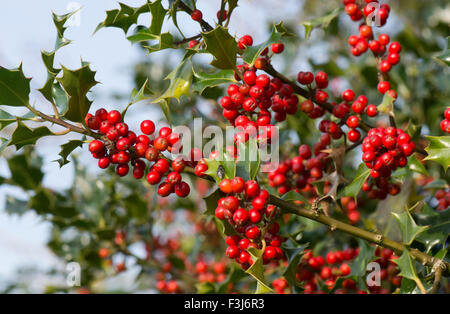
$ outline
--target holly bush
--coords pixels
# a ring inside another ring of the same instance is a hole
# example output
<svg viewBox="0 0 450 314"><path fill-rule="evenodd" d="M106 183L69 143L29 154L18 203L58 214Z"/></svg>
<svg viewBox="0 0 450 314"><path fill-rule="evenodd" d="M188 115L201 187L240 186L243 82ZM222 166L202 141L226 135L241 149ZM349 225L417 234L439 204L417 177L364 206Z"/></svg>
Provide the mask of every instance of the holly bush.
<svg viewBox="0 0 450 314"><path fill-rule="evenodd" d="M75 292L82 293L147 291L165 293L448 293L448 237L450 229L450 192L447 172L450 162L450 111L447 92L449 78L448 24L441 13L446 2L400 1L392 4L357 0L306 2L295 20L276 21L268 27L267 40L257 43L245 29L231 29L230 21L239 14L239 0L218 1L216 16L203 15L201 1L175 0L154 0L135 8L121 2L118 8L106 11L106 18L98 24L95 33L118 27L127 39L147 54L135 67L135 88L128 99L119 96L120 106L105 109L90 92L98 83L90 64L83 60L77 70L54 64L59 49L70 49L70 40L65 37L66 25L75 12L64 15L52 14L57 36L54 50L41 52L47 75L46 85L34 92L21 65L13 69L0 67L0 119L2 135L0 148L11 173L0 180L2 184L18 187L26 193L27 199L7 197L6 209L11 216L33 211L52 226L48 247L63 263L77 262L83 267L79 285L49 284L45 292ZM75 176L71 188L56 191L44 185L43 158L33 149L40 139L57 136L67 138L56 161L62 167L72 161ZM138 111L139 122L126 122L138 103L159 108L161 115ZM177 56L177 65L165 58L160 65L153 61L152 55ZM168 73L165 78L148 75L156 65ZM76 155L82 150L93 154L88 162ZM196 32L186 35L186 15ZM93 172L86 165L91 161L104 170ZM301 55L308 63L300 68L294 61ZM46 275L59 277L65 272L56 269ZM123 277L133 283L127 287L120 284ZM46 100L37 107L35 94ZM5 291L12 291L20 285L13 283Z"/></svg>

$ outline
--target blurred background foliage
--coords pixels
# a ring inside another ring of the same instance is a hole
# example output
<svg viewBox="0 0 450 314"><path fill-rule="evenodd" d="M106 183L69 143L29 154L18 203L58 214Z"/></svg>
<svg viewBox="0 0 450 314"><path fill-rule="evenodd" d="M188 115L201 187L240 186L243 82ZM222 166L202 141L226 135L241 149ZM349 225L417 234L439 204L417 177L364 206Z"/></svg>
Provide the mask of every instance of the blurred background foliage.
<svg viewBox="0 0 450 314"><path fill-rule="evenodd" d="M178 284L176 291L191 292L207 292L212 289L222 292L249 292L255 284L232 264L224 260L224 243L211 220L201 215L206 206L201 198L207 195L211 187L208 183L191 178L190 185L195 187L189 199L159 199L148 184L134 180L130 176L120 179L111 172L93 173L86 167L86 160L73 158L75 174L71 189L56 191L47 188L41 183L45 175L41 158L31 149L23 149L16 153L5 151L2 157L7 159L10 175L0 179L1 184L16 186L23 190L23 198L8 197L5 206L9 215L21 215L27 211L32 211L53 225L48 246L63 266L40 275L31 269L19 270L14 280L1 288L3 292L30 292L29 282L41 275L52 279L54 283L47 286L44 292L156 292L159 280L175 280ZM389 33L392 39L401 43L403 47L401 63L391 73L391 82L400 95L396 104L397 124L421 134L443 135L439 127L443 112L448 106L450 79L448 67L436 58L446 47L446 37L450 35L450 3L446 1L397 0L389 1L393 16L385 27L377 31ZM286 52L274 58L274 65L281 72L293 78L299 70L324 70L331 79L330 87L333 95L338 96L342 90L350 87L358 94L366 94L371 103L381 104L381 97L376 91L377 80L374 59L368 55L358 58L351 56L347 42L348 36L357 32L357 26L344 14L340 14L325 30L314 29L309 39L305 40L302 22L327 14L337 7L342 7L341 1L302 1L295 7L286 7L275 1L266 0L257 5L265 5L267 10L297 10L292 19L284 20L285 27L297 35L286 40ZM404 184L400 195L378 203L363 200L359 205L366 218L361 224L373 229L389 225L391 229L388 233L395 238L399 232L386 213L386 209L394 206L401 209L423 198L432 208L437 202L432 196L435 189L448 186L449 178L439 166L430 163L428 167L429 178L418 176L402 178ZM320 254L357 245L356 241L343 234L330 234L326 227L299 217L291 218L283 227L283 234L292 236L300 243L309 243L314 252ZM220 88L209 89L200 97L196 95L169 104L174 125L190 124L195 117L203 117L210 124L224 123L216 99L224 91ZM142 50L142 57L133 65L135 86L138 90L148 78L151 91L160 95L169 84L163 78L173 69L177 59L181 59L183 51L163 51L157 54L171 56L154 59ZM285 141L283 155L290 156L299 143L313 144L319 133L312 128L315 122L300 113L283 123L281 136ZM65 283L66 273L63 265L74 260L82 265L81 287L69 289ZM194 266L199 259L206 261L214 278L199 278ZM440 177L445 179L426 189L411 183L421 180L429 181ZM351 174L357 165L356 158L347 158L344 172ZM225 277L213 269L216 262L225 264ZM196 60L194 67L209 70L202 58ZM118 102L126 101L129 95L114 95ZM140 114L131 108L129 115L130 120ZM220 282L213 288L206 281ZM232 30L241 36L247 30ZM100 258L101 251L108 253L106 258ZM273 271L272 280L280 275ZM272 26L267 25L267 38ZM239 16L239 7L233 14ZM414 245L423 248L419 242Z"/></svg>

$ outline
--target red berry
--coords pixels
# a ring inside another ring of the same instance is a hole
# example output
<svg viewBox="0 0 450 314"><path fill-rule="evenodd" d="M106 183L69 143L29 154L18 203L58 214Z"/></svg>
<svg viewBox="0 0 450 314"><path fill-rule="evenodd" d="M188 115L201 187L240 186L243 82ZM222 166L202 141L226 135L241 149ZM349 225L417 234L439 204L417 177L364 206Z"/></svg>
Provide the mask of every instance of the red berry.
<svg viewBox="0 0 450 314"><path fill-rule="evenodd" d="M108 122L112 124L113 125L120 122L122 118L120 112L117 111L117 110L113 110L108 113L107 118Z"/></svg>
<svg viewBox="0 0 450 314"><path fill-rule="evenodd" d="M379 83L377 87L378 91L382 94L385 94L391 87L390 83L387 81L383 81L379 82Z"/></svg>
<svg viewBox="0 0 450 314"><path fill-rule="evenodd" d="M190 192L190 188L188 184L186 182L182 181L176 184L175 185L175 192L177 196L182 197L186 197Z"/></svg>
<svg viewBox="0 0 450 314"><path fill-rule="evenodd" d="M271 48L273 52L273 53L278 54L283 52L284 50L284 44L282 43L276 43L272 44Z"/></svg>
<svg viewBox="0 0 450 314"><path fill-rule="evenodd" d="M197 10L192 11L191 16L191 18L195 21L201 21L203 16L201 11L197 9Z"/></svg>
<svg viewBox="0 0 450 314"><path fill-rule="evenodd" d="M366 113L369 117L373 117L377 115L378 113L377 108L378 107L372 104L370 105L368 105L366 109Z"/></svg>
<svg viewBox="0 0 450 314"><path fill-rule="evenodd" d="M348 132L348 139L352 142L356 142L360 139L361 135L359 131L354 129L353 129Z"/></svg>
<svg viewBox="0 0 450 314"><path fill-rule="evenodd" d="M155 130L155 126L153 122L150 120L145 120L141 122L140 128L141 132L147 135L149 135L153 134Z"/></svg>

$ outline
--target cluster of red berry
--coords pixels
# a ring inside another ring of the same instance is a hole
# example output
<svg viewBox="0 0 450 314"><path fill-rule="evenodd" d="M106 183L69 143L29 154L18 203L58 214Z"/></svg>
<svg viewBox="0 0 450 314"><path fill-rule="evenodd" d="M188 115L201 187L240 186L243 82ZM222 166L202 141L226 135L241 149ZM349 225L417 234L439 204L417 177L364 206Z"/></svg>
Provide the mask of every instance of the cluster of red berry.
<svg viewBox="0 0 450 314"><path fill-rule="evenodd" d="M393 251L386 248L376 247L375 254L378 258L374 261L380 265L380 274L381 286L370 286L369 289L370 293L375 294L387 294L391 293L391 288L395 289L395 288L400 286L402 281L402 277L398 275L400 271L397 264L393 261L399 257L395 256Z"/></svg>
<svg viewBox="0 0 450 314"><path fill-rule="evenodd" d="M315 189L312 184L313 182L322 178L326 163L325 159L329 154L320 151L330 143L330 140L328 134L324 134L314 148L314 157L309 146L305 144L301 145L298 150L298 156L294 157L294 158L283 161L276 170L268 173L268 177L270 186L278 188L278 192L281 196L294 188L299 192L305 193L310 192L315 196Z"/></svg>
<svg viewBox="0 0 450 314"><path fill-rule="evenodd" d="M353 142L359 141L361 134L357 129L360 123L360 115L365 112L369 117L373 117L378 114L377 107L371 103L369 106L367 97L363 95L357 97L352 89L347 89L342 94L343 102L339 103L331 102L333 106L332 112L335 117L341 119L345 118L351 111L357 115L352 115L347 118L346 123L350 129L347 135L349 140ZM299 72L297 78L298 82L303 85L307 85L311 89L311 84L315 81L316 85L315 96L315 101L319 104L323 104L327 103L329 97L328 93L322 90L328 86L328 78L326 72L318 72L315 76L310 72ZM343 132L338 123L325 119L319 123L319 131L329 134L331 138L336 140L342 137ZM325 110L320 105L315 105L310 99L303 101L300 105L300 110L308 114L310 118L315 119L321 117L325 114Z"/></svg>
<svg viewBox="0 0 450 314"><path fill-rule="evenodd" d="M436 191L435 196L438 202L437 208L435 208L439 211L443 211L450 207L450 191L449 189L443 190L445 189L441 189Z"/></svg>
<svg viewBox="0 0 450 314"><path fill-rule="evenodd" d="M350 197L342 197L340 200L342 206L345 210L350 223L354 224L359 221L360 215L360 214L358 210L358 205L354 198Z"/></svg>
<svg viewBox="0 0 450 314"><path fill-rule="evenodd" d="M444 113L444 120L441 121L440 126L442 131L448 133L450 133L450 107L446 109Z"/></svg>
<svg viewBox="0 0 450 314"><path fill-rule="evenodd" d="M290 287L286 279L282 277L273 280L272 285L274 289L274 291L278 294L282 294L289 293L290 291Z"/></svg>
<svg viewBox="0 0 450 314"><path fill-rule="evenodd" d="M303 283L304 293L309 294L322 294L327 292L318 289L318 280L322 280L329 290L333 289L337 279L342 276L343 277L350 275L351 271L350 267L347 263L355 258L359 253L359 248L349 248L342 251L329 252L324 259L322 255L314 256L313 251L307 251L304 255L297 267L296 279ZM342 288L334 290L334 293L338 294L347 292L347 290L357 290L357 293L366 293L356 288L356 284L353 279L348 278L343 281Z"/></svg>
<svg viewBox="0 0 450 314"><path fill-rule="evenodd" d="M371 169L370 175L375 184L378 189L374 189L373 185L370 181L366 181L362 187L364 191L369 192L369 197L373 198L382 199L386 198L387 194L395 195L399 193L400 189L400 185L389 182L392 171L407 165L407 157L411 156L415 149L415 145L411 140L410 136L402 130L391 127L384 128L380 127L369 130L367 137L363 139L362 148L363 153L362 158L367 167Z"/></svg>
<svg viewBox="0 0 450 314"><path fill-rule="evenodd" d="M359 36L355 35L351 35L348 39L348 43L352 48L351 52L355 56L360 56L370 49L375 57L377 58L378 68L380 72L385 73L389 72L393 67L399 63L400 59L401 45L397 42L392 42L389 46L390 38L387 34L380 34L376 40L374 37L373 28L364 21L359 27ZM390 13L390 8L388 4L381 4L377 10L378 5L374 5L374 2L378 4L378 0L365 0L366 4L364 7L357 4L355 0L342 0L345 6L345 10L353 21L360 21L364 15L367 19L371 15L379 27L384 26ZM396 92L392 90L389 82L384 76L378 85L378 91L382 94L388 93L391 97L396 98L397 96Z"/></svg>
<svg viewBox="0 0 450 314"><path fill-rule="evenodd" d="M158 194L161 196L167 196L174 192L181 197L186 197L190 191L190 187L186 182L182 181L181 172L185 166L185 160L182 158L178 158L171 163L163 157L162 152L169 151L180 141L180 136L172 131L170 127L162 127L157 136L154 135L155 129L155 124L150 120L146 120L141 123L140 127L142 134L137 136L135 132L129 130L128 125L122 121L121 113L115 110L108 112L103 108L96 111L95 115L87 114L85 121L87 127L92 130L98 131L102 136L100 140L94 140L89 143L89 150L92 154L94 158L98 159L98 166L103 169L107 168L112 164L116 164L116 173L120 176L128 175L130 163L133 167L133 177L140 180L145 174L146 168L146 164L142 158L154 163L149 169L147 176L147 180L150 184L154 185L159 183L167 172L166 180L158 186ZM171 166L173 171L168 174Z"/></svg>
<svg viewBox="0 0 450 314"><path fill-rule="evenodd" d="M219 199L215 214L218 219L227 220L234 228L237 234L226 239L228 246L226 253L229 258L233 258L245 269L252 265L253 261L247 249L252 247L258 249L262 248L262 239L265 239L266 245L263 257L264 263L275 261L284 257L281 247L283 240L278 234L279 230L279 224L273 221L277 213L276 207L268 204L269 193L265 190L260 188L258 183L254 180L249 180L245 182L241 177L236 177L232 179L224 179L220 182L219 187L222 192L227 195Z"/></svg>

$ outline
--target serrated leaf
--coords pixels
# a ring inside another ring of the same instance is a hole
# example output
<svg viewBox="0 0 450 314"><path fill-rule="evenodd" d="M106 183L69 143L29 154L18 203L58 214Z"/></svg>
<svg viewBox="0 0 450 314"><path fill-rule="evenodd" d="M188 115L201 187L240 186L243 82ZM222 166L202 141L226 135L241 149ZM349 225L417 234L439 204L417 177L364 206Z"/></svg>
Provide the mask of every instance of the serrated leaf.
<svg viewBox="0 0 450 314"><path fill-rule="evenodd" d="M417 226L408 209L400 213L392 213L398 223L402 234L402 240L404 244L409 245L413 242L417 235L426 230L429 226Z"/></svg>
<svg viewBox="0 0 450 314"><path fill-rule="evenodd" d="M88 112L92 102L87 98L87 94L93 86L94 86L98 83L95 79L96 72L90 69L89 65L85 65L78 70L71 70L63 66L62 65L63 76L57 79L61 84L68 96L68 109L64 116L68 119L74 122L84 122L85 117Z"/></svg>
<svg viewBox="0 0 450 314"><path fill-rule="evenodd" d="M60 115L63 116L67 113L68 107L69 97L65 91L64 91L59 83L54 83L56 77L50 75L45 84L42 88L38 90L46 99L57 107Z"/></svg>
<svg viewBox="0 0 450 314"><path fill-rule="evenodd" d="M193 90L201 94L202 94L205 89L226 84L236 83L233 70L223 70L213 73L205 73L203 72L197 73L193 71L194 76L193 83Z"/></svg>
<svg viewBox="0 0 450 314"><path fill-rule="evenodd" d="M17 149L19 149L26 145L35 144L37 140L45 136L54 135L48 128L44 126L33 129L27 126L19 119L17 119L17 126L13 133L10 141L8 146L15 145Z"/></svg>
<svg viewBox="0 0 450 314"><path fill-rule="evenodd" d="M305 39L308 39L313 29L318 28L326 29L333 20L343 11L343 7L338 7L331 12L324 16L306 21L302 23L305 28Z"/></svg>
<svg viewBox="0 0 450 314"><path fill-rule="evenodd" d="M282 37L291 36L284 27L282 23L280 23L273 26L271 34L268 40L260 44L247 47L244 51L242 58L246 63L252 66L256 60L260 55L263 51L265 49L271 45L275 43L279 43Z"/></svg>
<svg viewBox="0 0 450 314"><path fill-rule="evenodd" d="M448 66L450 66L450 37L449 35L446 39L447 44L445 50L443 51L444 52L435 58L444 64Z"/></svg>
<svg viewBox="0 0 450 314"><path fill-rule="evenodd" d="M445 244L450 234L450 212L449 210L438 212L432 209L425 203L420 213L414 214L418 222L423 225L427 225L430 227L428 229L418 235L416 240L424 244L428 253L435 245L441 245L445 246Z"/></svg>
<svg viewBox="0 0 450 314"><path fill-rule="evenodd" d="M249 252L252 258L253 264L247 269L246 273L250 274L254 278L257 280L257 286L255 294L261 294L270 292L274 292L267 284L265 278L264 271L263 258L264 248L260 250L253 248L249 248L247 251Z"/></svg>
<svg viewBox="0 0 450 314"><path fill-rule="evenodd" d="M221 26L217 26L214 30L207 32L202 33L202 36L206 45L206 51L214 56L214 60L210 63L217 68L222 69L235 69L236 63L237 44L234 38L229 33L227 29Z"/></svg>
<svg viewBox="0 0 450 314"><path fill-rule="evenodd" d="M21 187L26 190L33 190L40 185L44 176L40 168L40 164L38 165L34 165L29 154L23 154L15 155L8 160L8 164L11 174L11 182L16 185Z"/></svg>
<svg viewBox="0 0 450 314"><path fill-rule="evenodd" d="M62 145L61 146L61 150L59 154L62 157L58 160L57 160L60 166L61 167L65 165L69 162L67 158L76 148L81 147L84 143L84 141L80 140L72 140Z"/></svg>
<svg viewBox="0 0 450 314"><path fill-rule="evenodd" d="M416 154L414 154L414 155L410 157L408 161L408 165L409 169L415 172L422 174L426 176L429 176L428 172L424 166L418 159Z"/></svg>
<svg viewBox="0 0 450 314"><path fill-rule="evenodd" d="M122 112L121 114L123 118L124 118L130 106L136 103L149 98L149 95L152 95L153 93L148 87L148 79L146 79L146 80L139 90L133 89L131 93L130 100L129 104L127 106Z"/></svg>
<svg viewBox="0 0 450 314"><path fill-rule="evenodd" d="M365 240L358 239L358 243L360 250L358 256L349 264L351 271L350 277L357 277L361 278L361 277L365 276L367 266L371 261L375 259L375 252L376 246L370 246Z"/></svg>
<svg viewBox="0 0 450 314"><path fill-rule="evenodd" d="M378 111L385 114L389 114L393 113L394 109L394 104L395 98L391 97L388 93L385 93L383 97L382 103L377 107Z"/></svg>
<svg viewBox="0 0 450 314"><path fill-rule="evenodd" d="M393 260L398 266L400 270L400 272L398 275L403 277L414 281L417 283L418 279L416 269L414 265L414 262L410 256L409 252L405 249L402 254L399 258Z"/></svg>
<svg viewBox="0 0 450 314"><path fill-rule="evenodd" d="M431 136L426 136L429 142L429 143L425 150L428 154L424 160L431 160L440 163L443 167L446 171L450 165L450 136L443 136L439 137Z"/></svg>
<svg viewBox="0 0 450 314"><path fill-rule="evenodd" d="M370 174L370 169L367 168L363 162L359 166L357 171L355 177L351 183L347 186L339 193L339 197L348 196L350 196L356 199L356 198L362 187L365 181L366 181Z"/></svg>
<svg viewBox="0 0 450 314"><path fill-rule="evenodd" d="M137 20L140 14L150 11L150 5L148 2L140 7L132 7L127 5L123 3L119 3L120 9L115 9L106 11L106 17L104 21L98 24L94 33L105 27L112 27L119 28L123 30L125 34L129 31L128 30L132 25L137 23Z"/></svg>
<svg viewBox="0 0 450 314"><path fill-rule="evenodd" d="M5 111L0 109L0 129L2 129L7 126L17 121L17 117L18 118L21 120L30 120L36 116L31 112L29 112L22 116L18 117L15 116Z"/></svg>
<svg viewBox="0 0 450 314"><path fill-rule="evenodd" d="M259 171L260 166L261 162L259 152L258 144L256 138L251 138L245 143L240 142L238 145L238 160L236 168L237 175L241 177L245 180L254 180Z"/></svg>
<svg viewBox="0 0 450 314"><path fill-rule="evenodd" d="M22 64L17 69L13 69L9 70L0 66L0 105L11 106L25 106L29 103L30 83L30 78L26 78L22 70Z"/></svg>
<svg viewBox="0 0 450 314"><path fill-rule="evenodd" d="M303 205L307 207L311 207L311 205L309 201L301 194L294 190L292 190L281 196L282 199L288 201L301 201Z"/></svg>
<svg viewBox="0 0 450 314"><path fill-rule="evenodd" d="M64 37L64 34L67 28L67 27L64 26L69 19L80 10L75 10L75 11L62 15L58 15L54 13L52 13L53 19L54 24L57 30L57 37L55 45L55 51L69 44L71 41ZM50 52L49 54L53 54L52 60L54 56L54 52ZM50 67L53 68L52 64Z"/></svg>
<svg viewBox="0 0 450 314"><path fill-rule="evenodd" d="M173 36L168 32L160 34L154 34L148 29L139 29L137 33L126 38L132 43L145 42L155 42L154 44L148 45L142 45L147 50L149 54L153 52L160 51L166 49L175 49L176 47L174 44Z"/></svg>
<svg viewBox="0 0 450 314"><path fill-rule="evenodd" d="M170 111L168 105L170 99L175 99L179 101L182 95L189 97L189 89L191 84L192 78L192 71L190 63L190 58L186 58L179 64L177 68L170 73L165 79L171 80L169 86L163 94L157 98L152 101L158 103L166 108L162 108L167 119L170 124Z"/></svg>
<svg viewBox="0 0 450 314"><path fill-rule="evenodd" d="M306 244L298 246L294 247L291 247L283 246L283 250L286 254L288 258L288 265L283 273L283 277L287 280L289 284L293 287L296 285L296 281L297 267L301 259L304 254L304 250L308 245L309 244Z"/></svg>

